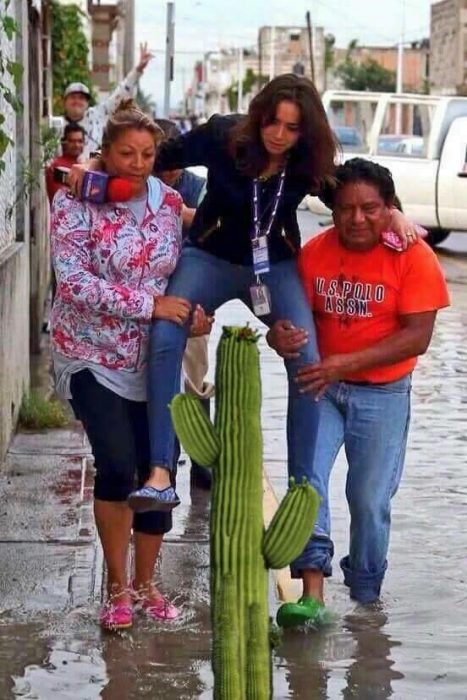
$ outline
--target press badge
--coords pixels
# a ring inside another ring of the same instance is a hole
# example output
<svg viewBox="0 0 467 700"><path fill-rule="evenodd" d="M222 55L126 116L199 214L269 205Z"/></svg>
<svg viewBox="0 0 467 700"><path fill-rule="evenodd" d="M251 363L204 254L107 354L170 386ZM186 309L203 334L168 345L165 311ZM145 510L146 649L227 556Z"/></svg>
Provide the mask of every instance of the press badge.
<svg viewBox="0 0 467 700"><path fill-rule="evenodd" d="M254 314L259 317L267 315L271 313L271 301L269 289L265 284L257 284L250 287L250 292Z"/></svg>
<svg viewBox="0 0 467 700"><path fill-rule="evenodd" d="M269 272L269 257L267 236L263 235L252 239L252 249L254 273L257 275Z"/></svg>

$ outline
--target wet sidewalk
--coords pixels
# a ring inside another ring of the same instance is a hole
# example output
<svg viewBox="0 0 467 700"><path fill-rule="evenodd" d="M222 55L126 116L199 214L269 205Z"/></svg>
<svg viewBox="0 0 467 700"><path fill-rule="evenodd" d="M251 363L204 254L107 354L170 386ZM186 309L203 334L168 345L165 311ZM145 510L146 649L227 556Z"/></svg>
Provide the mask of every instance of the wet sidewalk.
<svg viewBox="0 0 467 700"><path fill-rule="evenodd" d="M162 700L211 698L208 521L209 494L190 490L188 463L179 466L181 505L176 511L175 526L165 542L158 579L164 591L181 606L182 614L177 622L154 624L140 617L131 631L121 635L103 634L96 623L102 591L102 560L96 542L91 509L92 465L82 431L76 423L70 430L17 435L0 474L0 699L15 697L61 700L156 698ZM394 501L390 564L380 607L370 612L358 608L348 599L337 564L346 552L348 521L344 496L345 460L341 454L332 477L333 532L336 546L335 572L327 587L327 602L338 615L336 624L326 630L288 633L274 658L274 698L387 700L464 700L467 696L467 626L464 613L467 597L467 442L465 437L467 382L467 304L457 303L441 316L430 353L422 359L414 381L412 430L402 486ZM263 388L263 420L266 472L278 499L286 490L285 410L287 385L281 362L260 341ZM211 349L213 354L222 323L257 323L239 303L230 303L219 312ZM452 284L454 299L464 300L465 287ZM271 613L278 605L271 585Z"/></svg>

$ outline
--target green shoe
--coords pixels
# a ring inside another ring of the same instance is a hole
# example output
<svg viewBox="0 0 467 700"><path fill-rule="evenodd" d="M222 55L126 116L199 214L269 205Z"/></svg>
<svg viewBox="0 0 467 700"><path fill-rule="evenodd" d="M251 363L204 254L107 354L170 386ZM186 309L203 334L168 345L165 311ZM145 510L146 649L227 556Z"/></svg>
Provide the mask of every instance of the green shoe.
<svg viewBox="0 0 467 700"><path fill-rule="evenodd" d="M332 621L331 613L325 608L324 604L319 601L315 598L310 596L303 596L295 603L284 603L278 610L276 619L279 626L286 628L303 625L307 623L316 626L320 626L328 624Z"/></svg>

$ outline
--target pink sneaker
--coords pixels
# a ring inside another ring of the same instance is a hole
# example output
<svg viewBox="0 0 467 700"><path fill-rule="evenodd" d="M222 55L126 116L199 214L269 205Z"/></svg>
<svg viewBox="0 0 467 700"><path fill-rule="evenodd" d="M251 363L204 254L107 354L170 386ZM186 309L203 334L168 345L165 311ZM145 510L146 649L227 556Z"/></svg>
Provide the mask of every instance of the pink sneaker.
<svg viewBox="0 0 467 700"><path fill-rule="evenodd" d="M148 616L156 620L172 620L177 618L180 614L179 609L169 602L168 598L162 597L156 600L152 599L142 599L141 606Z"/></svg>
<svg viewBox="0 0 467 700"><path fill-rule="evenodd" d="M162 596L158 598L149 597L136 589L133 581L132 586L134 603L140 607L148 616L156 620L171 620L175 619L180 615L180 611L166 598Z"/></svg>
<svg viewBox="0 0 467 700"><path fill-rule="evenodd" d="M109 599L102 607L100 615L100 623L103 629L110 631L115 631L131 627L133 622L133 615L131 606L124 602L111 602Z"/></svg>

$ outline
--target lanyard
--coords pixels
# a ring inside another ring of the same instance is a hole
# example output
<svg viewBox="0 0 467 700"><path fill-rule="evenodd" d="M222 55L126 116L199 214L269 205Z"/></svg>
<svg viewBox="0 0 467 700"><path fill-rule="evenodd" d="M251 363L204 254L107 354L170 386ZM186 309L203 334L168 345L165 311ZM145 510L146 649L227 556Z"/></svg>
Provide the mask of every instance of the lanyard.
<svg viewBox="0 0 467 700"><path fill-rule="evenodd" d="M265 229L261 232L261 226L259 208L259 179L254 177L253 184L253 220L254 226L252 234L252 239L258 239L262 235L267 238L271 231L274 221L276 217L279 204L282 195L286 172L285 166L280 173L278 185L275 194L270 217L267 225Z"/></svg>
<svg viewBox="0 0 467 700"><path fill-rule="evenodd" d="M251 233L251 240L253 259L253 265L256 278L256 284L261 286L261 281L260 274L269 271L269 263L268 238L275 220L280 200L282 195L286 172L285 166L280 173L279 180L274 197L269 220L265 228L261 231L261 225L259 207L260 190L258 177L253 179L253 229Z"/></svg>

